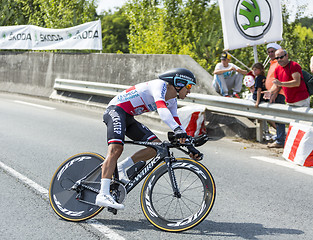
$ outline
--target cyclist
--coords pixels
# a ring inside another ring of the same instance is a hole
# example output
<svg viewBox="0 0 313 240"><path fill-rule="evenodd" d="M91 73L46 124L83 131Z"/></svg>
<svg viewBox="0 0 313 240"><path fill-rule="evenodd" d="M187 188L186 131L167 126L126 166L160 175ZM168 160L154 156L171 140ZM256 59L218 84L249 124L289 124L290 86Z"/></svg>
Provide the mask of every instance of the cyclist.
<svg viewBox="0 0 313 240"><path fill-rule="evenodd" d="M135 120L134 116L147 112L156 110L161 118L174 132L181 144L186 141L187 135L179 120L177 112L177 98L184 99L190 91L192 86L196 84L196 80L194 74L190 71L184 68L174 68L160 75L158 79L141 83L129 88L113 98L109 103L103 117L104 121L107 126L108 151L105 162L102 167L102 175L100 192L96 198L96 205L105 207L109 207L121 210L124 209L124 205L116 202L110 194L110 186L111 178L115 169L118 159L122 153L123 149L125 135L133 140L161 142L147 127ZM126 173L126 169L139 161L146 161L157 154L154 149L148 147L137 152L132 156L127 158L118 165L119 174L120 178L124 183L128 181ZM202 155L197 149L192 146L187 146L191 157L196 160L200 160Z"/></svg>

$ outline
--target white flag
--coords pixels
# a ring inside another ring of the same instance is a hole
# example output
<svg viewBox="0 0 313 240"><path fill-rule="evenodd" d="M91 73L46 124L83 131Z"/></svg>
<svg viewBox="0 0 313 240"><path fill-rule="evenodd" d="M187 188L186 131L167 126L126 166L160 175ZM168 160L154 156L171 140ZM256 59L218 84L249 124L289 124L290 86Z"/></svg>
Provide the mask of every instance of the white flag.
<svg viewBox="0 0 313 240"><path fill-rule="evenodd" d="M219 0L220 12L222 21L224 45L225 50L230 50L245 47L258 45L276 41L281 41L283 28L282 25L282 17L280 0Z"/></svg>
<svg viewBox="0 0 313 240"><path fill-rule="evenodd" d="M39 27L31 25L13 26L0 27L0 49L18 49L41 50L70 49L80 50L85 49L98 50L102 50L102 42L101 21L99 20L64 29L51 29Z"/></svg>

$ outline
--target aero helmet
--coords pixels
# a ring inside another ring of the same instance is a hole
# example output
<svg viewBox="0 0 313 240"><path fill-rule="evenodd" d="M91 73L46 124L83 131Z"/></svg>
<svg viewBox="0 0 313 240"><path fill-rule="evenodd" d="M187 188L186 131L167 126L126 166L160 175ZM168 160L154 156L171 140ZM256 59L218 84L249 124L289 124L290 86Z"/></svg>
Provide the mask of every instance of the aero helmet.
<svg viewBox="0 0 313 240"><path fill-rule="evenodd" d="M184 68L176 68L167 71L159 75L159 79L163 80L174 86L178 88L177 91L178 92L184 87L188 85L195 85L196 83L196 79L193 73L190 71Z"/></svg>

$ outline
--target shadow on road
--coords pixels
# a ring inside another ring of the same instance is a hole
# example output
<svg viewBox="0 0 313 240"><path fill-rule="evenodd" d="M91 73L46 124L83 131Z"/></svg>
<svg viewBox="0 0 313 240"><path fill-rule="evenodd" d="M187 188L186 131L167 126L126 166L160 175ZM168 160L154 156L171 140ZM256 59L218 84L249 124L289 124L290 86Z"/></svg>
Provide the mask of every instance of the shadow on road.
<svg viewBox="0 0 313 240"><path fill-rule="evenodd" d="M304 232L300 230L295 229L283 228L269 228L265 227L261 224L257 223L242 223L220 222L206 221L201 224L198 227L202 234L207 236L211 236L232 237L236 237L236 239L258 239L258 236L263 236L294 235L294 239L298 239L299 235L304 234Z"/></svg>
<svg viewBox="0 0 313 240"><path fill-rule="evenodd" d="M199 235L204 237L206 236L211 238L209 239L215 239L214 237L225 239L229 237L237 239L253 239L257 240L260 236L271 236L290 235L285 237L287 238L299 239L299 235L304 234L304 232L300 230L295 229L283 228L269 228L265 227L261 224L257 223L241 223L221 222L207 221L204 221L194 228L184 232L179 233L175 233L176 236L183 235L190 236L190 237ZM146 219L142 219L138 221L122 220L101 220L100 221L107 226L113 230L121 231L126 232L135 232L141 230L154 230L159 232L162 230L159 230L150 224ZM162 235L166 234L164 231ZM153 234L151 231L149 234Z"/></svg>

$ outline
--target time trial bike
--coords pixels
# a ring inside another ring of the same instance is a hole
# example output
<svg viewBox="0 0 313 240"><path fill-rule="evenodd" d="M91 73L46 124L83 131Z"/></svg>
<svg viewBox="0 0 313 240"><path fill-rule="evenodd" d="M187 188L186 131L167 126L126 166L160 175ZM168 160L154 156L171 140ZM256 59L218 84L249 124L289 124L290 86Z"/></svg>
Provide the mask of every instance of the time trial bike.
<svg viewBox="0 0 313 240"><path fill-rule="evenodd" d="M127 170L127 174L130 180L125 186L119 179L117 168L116 168L111 181L110 190L111 194L118 203L122 203L125 199L127 194L142 180L144 179L140 196L140 201L142 210L148 221L156 227L164 231L175 232L183 231L191 228L197 225L204 220L211 210L215 200L216 190L214 180L210 172L204 165L197 161L187 158L176 158L173 153L173 149L177 149L188 155L188 152L185 147L192 145L197 147L208 141L208 135L203 135L196 138L190 138L188 142L182 144L174 137L173 133L169 133L168 136L169 141L157 142L129 141L125 141L126 144L131 144L151 147L156 150L156 156L147 163L143 161L137 163ZM86 152L74 155L61 164L54 174L50 184L49 193L49 199L52 207L56 214L65 220L74 221L82 221L94 217L103 210L103 207L95 205L96 195L100 192L101 168L105 158L99 154L90 152ZM118 210L108 207L108 211L116 214Z"/></svg>

